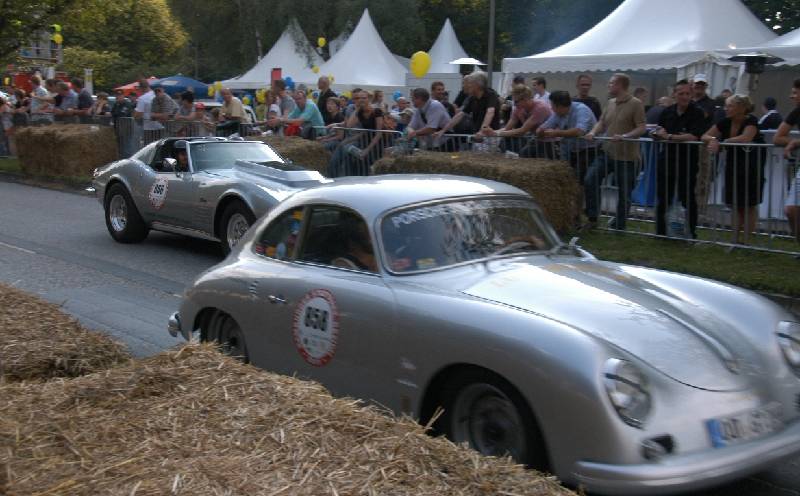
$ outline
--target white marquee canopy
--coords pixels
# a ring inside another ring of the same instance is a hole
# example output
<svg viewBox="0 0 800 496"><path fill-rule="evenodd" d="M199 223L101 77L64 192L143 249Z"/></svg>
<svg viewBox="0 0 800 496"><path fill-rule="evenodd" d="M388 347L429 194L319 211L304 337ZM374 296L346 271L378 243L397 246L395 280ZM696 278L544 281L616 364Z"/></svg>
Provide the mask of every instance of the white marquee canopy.
<svg viewBox="0 0 800 496"><path fill-rule="evenodd" d="M648 0L627 0L607 17L587 32L567 43L551 50L527 57L503 59L503 73L514 73L673 69L687 66L707 58L713 51L761 45L775 38L775 34L753 15L740 0L674 0L667 2Z"/></svg>
<svg viewBox="0 0 800 496"><path fill-rule="evenodd" d="M459 66L450 64L450 62L454 60L468 57L457 37L449 17L445 22L437 38L428 53L431 59L431 66L428 72L435 73L459 73Z"/></svg>
<svg viewBox="0 0 800 496"><path fill-rule="evenodd" d="M320 74L333 74L336 86L397 87L405 87L407 70L388 49L381 38L370 17L367 9L365 9L360 21L347 40L328 61L321 66Z"/></svg>
<svg viewBox="0 0 800 496"><path fill-rule="evenodd" d="M276 68L281 68L282 77L291 77L295 82L310 83L317 81L318 75L313 73L311 69L313 65L323 65L323 60L313 49L305 36L296 20L292 19L278 40L264 57L252 68L242 75L222 82L223 86L233 89L250 89L268 87L271 81L271 69Z"/></svg>

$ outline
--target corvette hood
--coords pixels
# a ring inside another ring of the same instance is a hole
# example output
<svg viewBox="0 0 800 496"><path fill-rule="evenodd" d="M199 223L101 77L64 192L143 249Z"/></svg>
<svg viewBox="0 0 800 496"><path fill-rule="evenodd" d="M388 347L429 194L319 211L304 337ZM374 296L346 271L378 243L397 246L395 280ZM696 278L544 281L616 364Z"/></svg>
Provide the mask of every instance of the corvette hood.
<svg viewBox="0 0 800 496"><path fill-rule="evenodd" d="M663 373L682 383L707 390L740 390L747 387L746 374L742 373L743 357L734 332L707 310L627 273L618 266L589 260L539 265L519 262L504 263L496 270L461 291L466 294L528 311L562 322L629 352Z"/></svg>

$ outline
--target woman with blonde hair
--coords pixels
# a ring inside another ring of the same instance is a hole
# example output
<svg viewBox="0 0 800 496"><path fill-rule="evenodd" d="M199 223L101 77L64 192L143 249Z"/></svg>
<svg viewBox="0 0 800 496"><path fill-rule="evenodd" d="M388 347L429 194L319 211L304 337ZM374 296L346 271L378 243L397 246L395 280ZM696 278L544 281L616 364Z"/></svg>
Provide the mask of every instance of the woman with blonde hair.
<svg viewBox="0 0 800 496"><path fill-rule="evenodd" d="M751 113L754 107L749 97L744 95L732 95L725 100L725 117L707 131L702 138L712 153L716 153L725 148L725 178L724 195L726 204L733 209L734 215L732 220L733 242L747 244L751 233L755 231L758 214L757 206L762 202L766 148L762 146L741 146L748 143L764 144L764 139L758 127L758 119ZM744 229L743 237L740 241L740 233Z"/></svg>

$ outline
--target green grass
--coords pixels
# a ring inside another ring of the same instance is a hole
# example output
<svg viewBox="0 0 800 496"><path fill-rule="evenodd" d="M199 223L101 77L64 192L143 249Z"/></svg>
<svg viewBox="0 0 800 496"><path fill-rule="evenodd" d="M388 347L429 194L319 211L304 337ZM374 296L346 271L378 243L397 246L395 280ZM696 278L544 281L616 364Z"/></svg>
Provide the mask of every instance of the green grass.
<svg viewBox="0 0 800 496"><path fill-rule="evenodd" d="M13 173L17 174L21 173L21 170L18 158L0 158L0 172Z"/></svg>
<svg viewBox="0 0 800 496"><path fill-rule="evenodd" d="M754 251L738 248L729 252L726 247L707 244L693 244L683 241L652 238L639 235L602 231L581 234L578 244L600 259L645 266L705 277L760 291L800 297L800 260L790 255Z"/></svg>

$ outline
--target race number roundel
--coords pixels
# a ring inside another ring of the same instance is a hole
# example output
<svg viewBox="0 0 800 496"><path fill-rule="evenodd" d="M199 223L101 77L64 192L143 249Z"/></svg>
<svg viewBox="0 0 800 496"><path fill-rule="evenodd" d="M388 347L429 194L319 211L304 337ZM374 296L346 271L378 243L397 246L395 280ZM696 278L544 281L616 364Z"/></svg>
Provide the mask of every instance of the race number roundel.
<svg viewBox="0 0 800 496"><path fill-rule="evenodd" d="M316 289L307 293L300 301L295 310L293 326L293 336L296 348L305 361L314 366L325 366L333 357L337 346L339 327L339 315L334 297L329 291L322 289Z"/></svg>
<svg viewBox="0 0 800 496"><path fill-rule="evenodd" d="M168 179L165 177L158 177L151 187L149 194L149 200L153 207L158 210L164 205L167 193L168 185Z"/></svg>

